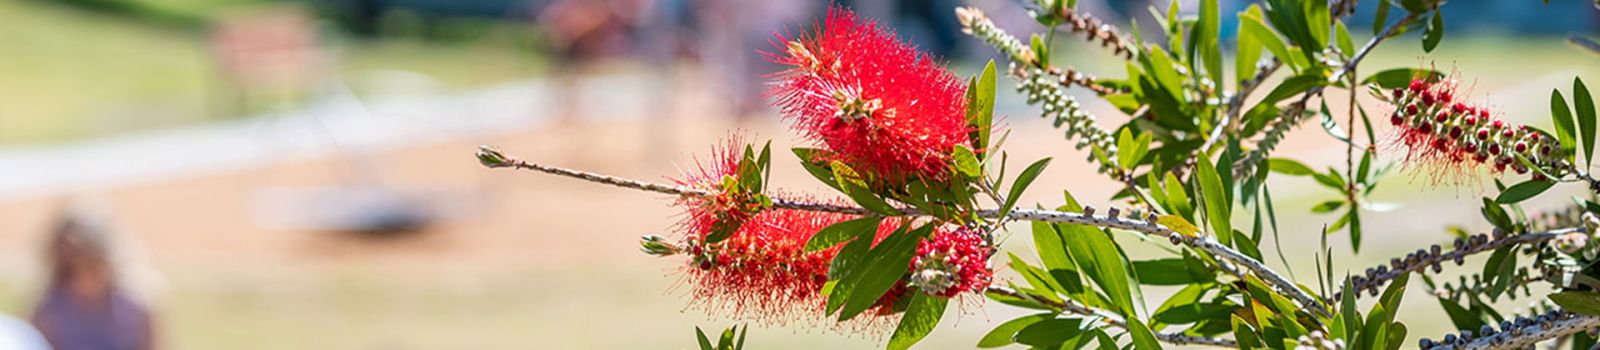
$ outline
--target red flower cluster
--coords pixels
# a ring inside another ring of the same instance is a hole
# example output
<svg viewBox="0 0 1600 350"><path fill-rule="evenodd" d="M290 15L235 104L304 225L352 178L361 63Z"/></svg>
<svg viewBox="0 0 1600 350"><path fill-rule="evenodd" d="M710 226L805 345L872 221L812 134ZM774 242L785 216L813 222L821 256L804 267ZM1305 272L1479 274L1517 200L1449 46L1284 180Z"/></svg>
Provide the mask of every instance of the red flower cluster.
<svg viewBox="0 0 1600 350"><path fill-rule="evenodd" d="M988 286L992 279L992 271L988 259L994 250L983 242L982 234L965 228L950 230L941 228L928 240L919 242L915 256L911 263L910 284L925 293L945 297L952 297L965 292L980 292Z"/></svg>
<svg viewBox="0 0 1600 350"><path fill-rule="evenodd" d="M676 205L686 208L686 217L680 224L680 229L686 232L696 232L701 238L723 226L735 227L747 221L761 209L755 194L728 190L725 186L731 180L737 180L740 163L743 158L742 151L746 144L742 136L732 135L713 147L708 159L695 159L694 169L685 172L682 178L672 179L678 185L697 190L711 192L712 196L698 197L680 197Z"/></svg>
<svg viewBox="0 0 1600 350"><path fill-rule="evenodd" d="M829 225L852 218L845 215L821 212L777 209L763 212L755 216L724 241L706 244L703 236L685 236L686 252L691 257L684 269L695 300L713 310L724 311L740 316L771 321L782 321L804 315L820 315L825 299L820 293L832 259L839 247L807 253L802 248L816 232Z"/></svg>
<svg viewBox="0 0 1600 350"><path fill-rule="evenodd" d="M1550 169L1550 160L1560 159L1561 146L1554 137L1522 125L1513 125L1492 116L1490 109L1458 100L1460 97L1455 80L1441 81L1415 79L1406 87L1394 89L1389 96L1397 107L1390 117L1390 123L1398 128L1395 142L1407 148L1407 162L1436 166L1438 171L1445 172L1438 178L1460 180L1475 166L1489 164L1494 173L1501 173L1509 168L1522 175L1530 169L1515 157L1520 156L1545 169ZM1544 179L1543 175L1535 171L1534 179Z"/></svg>
<svg viewBox="0 0 1600 350"><path fill-rule="evenodd" d="M769 54L771 60L789 67L777 74L772 93L783 114L803 136L833 152L839 161L891 183L898 183L914 178L937 180L949 174L949 155L955 145L967 143L969 127L965 118L965 85L944 67L910 45L899 41L894 33L847 10L835 8L830 10L824 23L814 32L792 39L782 36L777 37L782 54Z"/></svg>

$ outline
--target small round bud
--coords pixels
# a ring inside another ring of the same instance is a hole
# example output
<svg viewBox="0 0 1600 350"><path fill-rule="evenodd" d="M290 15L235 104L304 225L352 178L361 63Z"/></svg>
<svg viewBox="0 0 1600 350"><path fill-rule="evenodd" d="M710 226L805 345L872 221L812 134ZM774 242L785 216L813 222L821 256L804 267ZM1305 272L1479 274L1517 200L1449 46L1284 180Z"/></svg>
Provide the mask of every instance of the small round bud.
<svg viewBox="0 0 1600 350"><path fill-rule="evenodd" d="M1427 88L1427 83L1420 79L1413 79L1408 86L1409 90L1414 93L1418 93Z"/></svg>

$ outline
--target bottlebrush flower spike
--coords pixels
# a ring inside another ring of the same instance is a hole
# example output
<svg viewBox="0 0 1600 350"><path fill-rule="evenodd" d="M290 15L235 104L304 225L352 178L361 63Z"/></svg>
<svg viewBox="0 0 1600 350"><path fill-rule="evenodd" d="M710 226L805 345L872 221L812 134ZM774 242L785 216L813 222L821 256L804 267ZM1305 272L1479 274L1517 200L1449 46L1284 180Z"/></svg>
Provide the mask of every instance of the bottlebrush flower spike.
<svg viewBox="0 0 1600 350"><path fill-rule="evenodd" d="M1430 166L1440 173L1437 181L1465 181L1468 171L1487 164L1493 173L1499 174L1509 169L1519 174L1527 173L1531 169L1517 158L1526 159L1539 169L1531 177L1536 180L1546 180L1545 174L1560 175L1556 162L1563 158L1563 149L1554 136L1523 125L1515 125L1493 116L1489 108L1464 102L1457 81L1419 78L1411 81L1407 86L1393 89L1386 98L1397 107L1390 117L1390 122L1396 129L1394 143L1407 149L1406 161L1413 165Z"/></svg>
<svg viewBox="0 0 1600 350"><path fill-rule="evenodd" d="M697 197L681 197L675 205L685 208L686 218L680 223L681 229L703 239L709 238L714 241L725 238L750 218L763 210L767 201L761 190L759 169L751 169L765 165L751 164L755 161L745 156L750 150L742 137L735 135L729 137L713 148L708 158L696 160L693 171L686 172L682 178L672 179L677 185L713 193L709 196Z"/></svg>
<svg viewBox="0 0 1600 350"><path fill-rule="evenodd" d="M831 261L841 247L805 252L804 246L816 232L830 225L856 217L834 213L785 209L775 209L756 214L728 238L719 242L709 243L696 232L687 232L682 252L690 257L682 270L695 303L713 312L725 312L735 317L777 323L798 319L823 317L826 298L820 291L827 280ZM880 301L877 312L870 311L862 315L891 315L890 308L897 296L893 290ZM886 221L876 234L879 239L894 231L898 226ZM882 323L870 317L860 317L867 324Z"/></svg>
<svg viewBox="0 0 1600 350"><path fill-rule="evenodd" d="M926 294L947 297L952 297L965 292L980 292L988 286L992 279L992 270L988 260L994 250L986 245L980 233L964 228L949 230L940 228L929 240L920 242L911 264L910 285L919 289Z"/></svg>
<svg viewBox="0 0 1600 350"><path fill-rule="evenodd" d="M771 92L784 117L806 138L831 151L836 159L855 169L868 172L882 180L898 183L914 178L938 180L949 174L950 153L956 145L969 142L965 95L966 86L954 75L931 57L900 41L894 33L847 10L832 8L819 28L795 39L780 35L776 40L781 53L769 53L769 59L788 67L775 75L774 87Z"/></svg>

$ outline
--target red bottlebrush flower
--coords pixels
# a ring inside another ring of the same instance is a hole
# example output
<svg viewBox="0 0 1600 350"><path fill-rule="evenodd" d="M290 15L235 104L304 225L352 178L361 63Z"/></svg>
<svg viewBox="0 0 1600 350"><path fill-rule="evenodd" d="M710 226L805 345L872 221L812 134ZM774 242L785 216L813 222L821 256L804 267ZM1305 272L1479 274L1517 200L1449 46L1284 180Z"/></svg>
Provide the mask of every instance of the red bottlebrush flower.
<svg viewBox="0 0 1600 350"><path fill-rule="evenodd" d="M682 231L695 233L689 236L705 237L714 231L731 229L739 226L761 210L761 203L756 194L733 191L725 187L729 179L737 179L740 163L743 159L743 150L746 144L741 136L733 135L714 147L708 157L703 159L697 158L691 170L685 172L681 178L672 179L677 185L713 193L704 197L682 197L675 205L685 208L686 218L679 224Z"/></svg>
<svg viewBox="0 0 1600 350"><path fill-rule="evenodd" d="M788 67L777 75L771 94L783 115L802 136L833 152L836 159L858 170L876 175L881 180L898 183L915 178L938 180L949 174L949 155L955 145L969 143L964 83L931 57L900 41L894 33L847 10L834 8L817 30L795 38L780 36L775 40L782 53L769 53L770 60Z"/></svg>
<svg viewBox="0 0 1600 350"><path fill-rule="evenodd" d="M1509 125L1505 121L1491 117L1487 107L1474 105L1464 101L1452 102L1453 98L1459 97L1455 80L1434 81L1415 79L1393 100L1398 106L1390 122L1396 126L1393 144L1406 148L1406 160L1409 165L1432 168L1435 182L1465 182L1470 179L1471 170L1486 165L1495 173L1502 173L1508 167L1520 174L1529 170L1520 162L1515 162L1513 156L1528 159L1545 171L1553 173L1553 161L1561 159L1560 154L1546 154L1547 148L1556 153L1561 149L1557 141L1525 126Z"/></svg>
<svg viewBox="0 0 1600 350"><path fill-rule="evenodd" d="M992 279L992 270L988 260L993 251L984 241L981 233L966 228L950 229L939 228L930 239L920 242L911 265L910 284L927 294L945 297L952 297L962 293L971 292L981 293L988 286Z"/></svg>

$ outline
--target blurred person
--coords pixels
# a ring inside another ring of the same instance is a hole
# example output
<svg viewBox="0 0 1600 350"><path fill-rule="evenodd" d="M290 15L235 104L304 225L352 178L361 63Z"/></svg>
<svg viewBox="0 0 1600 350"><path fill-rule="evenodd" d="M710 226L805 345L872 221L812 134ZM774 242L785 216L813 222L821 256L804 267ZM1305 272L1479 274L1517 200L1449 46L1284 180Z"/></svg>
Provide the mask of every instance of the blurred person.
<svg viewBox="0 0 1600 350"><path fill-rule="evenodd" d="M650 0L556 0L537 14L537 18L555 54L556 95L559 121L573 121L577 116L577 95L579 74L593 67L599 61L627 54L631 44L628 34L642 23L643 15L650 5Z"/></svg>
<svg viewBox="0 0 1600 350"><path fill-rule="evenodd" d="M825 11L830 2L771 0L695 0L697 22L704 27L702 33L702 63L721 83L725 98L738 118L748 118L766 110L764 77L782 68L756 52L775 50L774 33L798 33L808 28L794 26L793 23L811 23L807 19Z"/></svg>
<svg viewBox="0 0 1600 350"><path fill-rule="evenodd" d="M149 350L154 348L152 317L141 300L135 299L122 279L121 266L118 262L113 232L99 218L80 210L69 209L63 212L51 235L45 252L49 283L33 317L33 322L55 350Z"/></svg>

